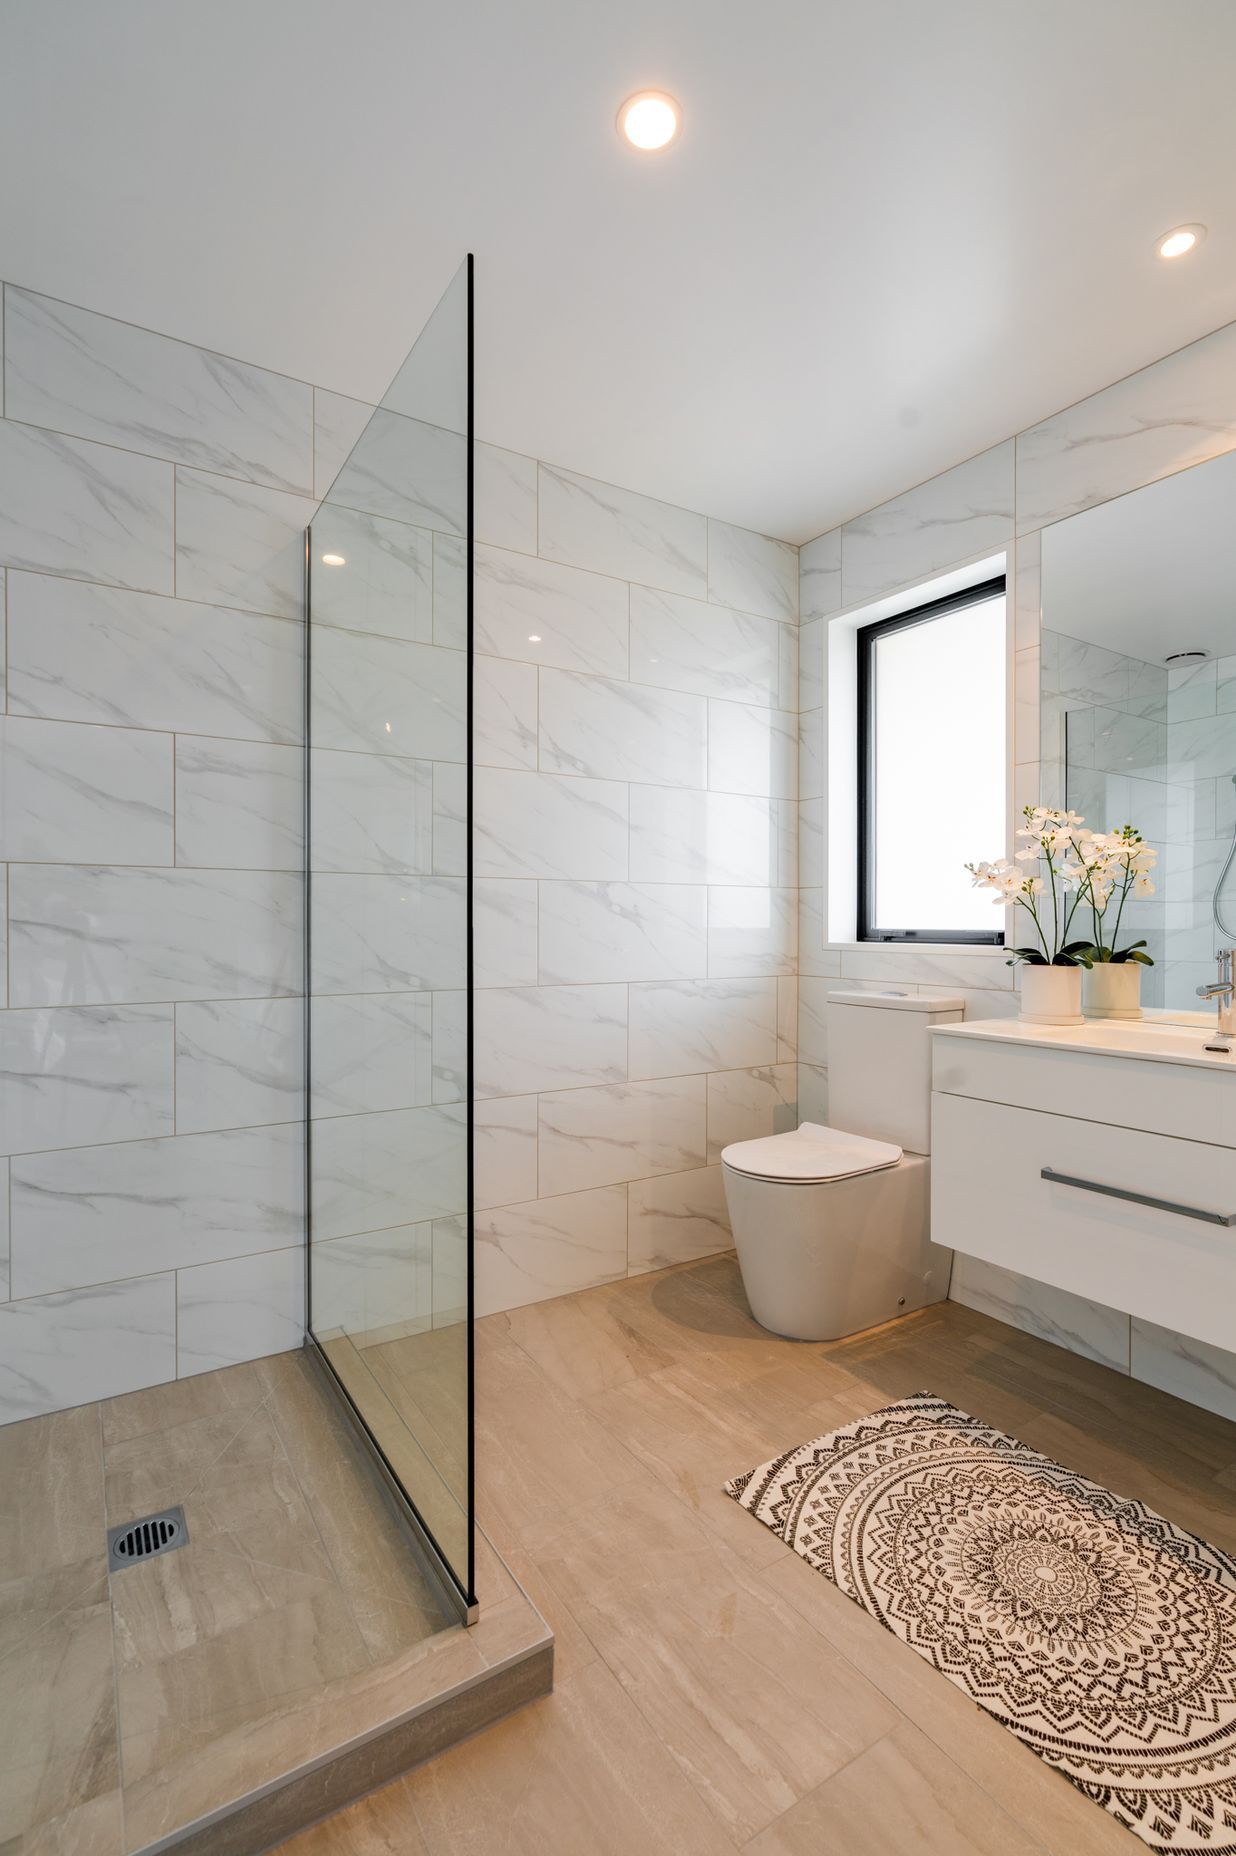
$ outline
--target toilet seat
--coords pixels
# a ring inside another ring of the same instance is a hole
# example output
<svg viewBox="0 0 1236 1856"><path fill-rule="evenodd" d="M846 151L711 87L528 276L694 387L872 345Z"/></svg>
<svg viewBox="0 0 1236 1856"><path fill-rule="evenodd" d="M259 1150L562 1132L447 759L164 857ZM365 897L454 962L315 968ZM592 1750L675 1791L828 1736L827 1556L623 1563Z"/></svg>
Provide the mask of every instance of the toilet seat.
<svg viewBox="0 0 1236 1856"><path fill-rule="evenodd" d="M721 1153L722 1162L736 1171L767 1180L800 1184L819 1183L878 1171L895 1165L904 1156L902 1147L805 1121L796 1131L729 1144Z"/></svg>

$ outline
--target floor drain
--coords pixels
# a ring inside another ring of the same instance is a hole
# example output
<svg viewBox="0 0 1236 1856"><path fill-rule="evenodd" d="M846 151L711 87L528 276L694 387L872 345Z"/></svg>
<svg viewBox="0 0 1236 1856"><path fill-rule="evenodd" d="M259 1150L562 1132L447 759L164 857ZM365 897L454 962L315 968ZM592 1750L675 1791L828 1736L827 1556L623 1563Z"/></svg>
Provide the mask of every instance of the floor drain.
<svg viewBox="0 0 1236 1856"><path fill-rule="evenodd" d="M109 1571L116 1571L161 1555L187 1544L189 1537L182 1507L178 1506L108 1530L108 1548Z"/></svg>

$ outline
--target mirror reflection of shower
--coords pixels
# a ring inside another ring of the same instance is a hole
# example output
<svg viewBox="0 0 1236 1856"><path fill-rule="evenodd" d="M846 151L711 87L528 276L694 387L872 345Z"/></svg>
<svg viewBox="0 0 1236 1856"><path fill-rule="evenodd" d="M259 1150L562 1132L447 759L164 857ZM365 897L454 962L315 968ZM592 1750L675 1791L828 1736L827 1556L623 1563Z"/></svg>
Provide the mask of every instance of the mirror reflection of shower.
<svg viewBox="0 0 1236 1856"><path fill-rule="evenodd" d="M1154 895L1131 902L1124 928L1145 940L1154 965L1142 973L1143 1006L1197 1019L1197 987L1214 980L1217 947L1236 942L1236 524L1236 453L1228 453L1045 527L1041 536L1040 751L1042 802L1073 808L1096 831L1134 825L1158 852Z"/></svg>

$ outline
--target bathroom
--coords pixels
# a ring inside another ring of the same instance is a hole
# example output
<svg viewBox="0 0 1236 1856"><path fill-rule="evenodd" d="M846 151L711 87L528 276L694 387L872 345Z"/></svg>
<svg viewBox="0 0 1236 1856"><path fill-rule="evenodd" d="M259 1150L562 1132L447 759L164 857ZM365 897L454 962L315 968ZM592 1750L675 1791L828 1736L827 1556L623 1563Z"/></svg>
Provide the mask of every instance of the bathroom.
<svg viewBox="0 0 1236 1856"><path fill-rule="evenodd" d="M1236 16L1225 0L815 5L527 6L8 0L0 19L0 1484L0 1850L7 1856L378 1856L755 1856L1236 1850L1236 1075L1236 585Z"/></svg>

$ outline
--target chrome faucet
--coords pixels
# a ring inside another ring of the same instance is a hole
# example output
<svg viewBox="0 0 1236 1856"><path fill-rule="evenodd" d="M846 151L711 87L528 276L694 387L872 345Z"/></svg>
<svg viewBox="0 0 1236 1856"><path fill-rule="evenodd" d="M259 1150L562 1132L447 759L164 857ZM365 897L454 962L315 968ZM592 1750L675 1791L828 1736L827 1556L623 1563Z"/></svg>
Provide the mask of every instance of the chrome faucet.
<svg viewBox="0 0 1236 1856"><path fill-rule="evenodd" d="M1235 948L1227 947L1217 950L1218 976L1216 981L1196 988L1197 997L1207 1000L1212 999L1217 1000L1219 1033L1226 1037L1236 1036L1236 976L1234 972Z"/></svg>

